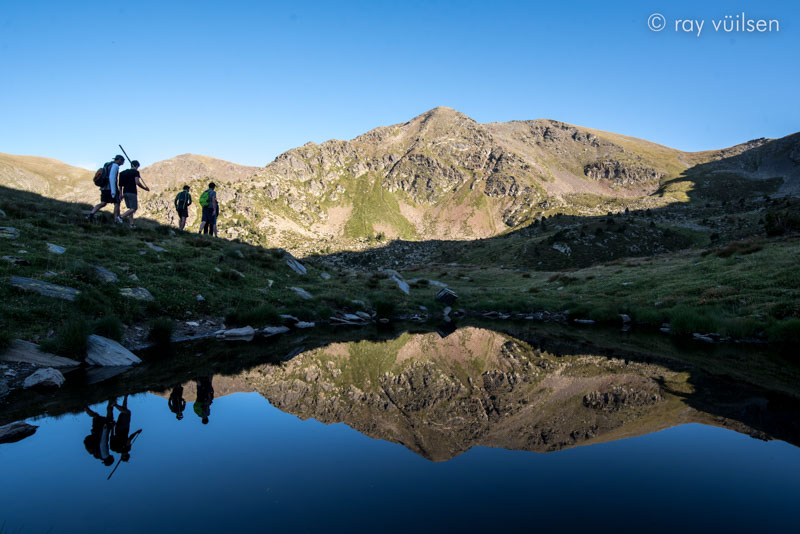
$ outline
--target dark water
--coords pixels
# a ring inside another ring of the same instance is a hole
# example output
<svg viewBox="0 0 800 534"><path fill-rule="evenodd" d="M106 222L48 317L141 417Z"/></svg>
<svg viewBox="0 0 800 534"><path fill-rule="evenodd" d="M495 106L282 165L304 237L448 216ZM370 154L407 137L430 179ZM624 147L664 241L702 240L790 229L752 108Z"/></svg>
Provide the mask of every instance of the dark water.
<svg viewBox="0 0 800 534"><path fill-rule="evenodd" d="M748 384L744 396L716 396L716 383L697 370L577 354L553 354L502 334L470 328L442 340L433 334L407 335L390 342L336 344L302 353L288 363L256 367L234 376L200 377L184 384L183 389L129 396L130 428L115 407L111 413L122 439L104 452L87 412L31 420L38 432L21 442L0 445L0 532L87 532L346 531L506 531L610 529L628 531L799 531L800 447L773 437L782 432L791 439L796 412ZM128 437L138 430L126 461L119 461ZM174 411L179 393L187 401L180 420ZM106 415L107 402L89 407L98 416ZM767 405L780 404L778 416Z"/></svg>

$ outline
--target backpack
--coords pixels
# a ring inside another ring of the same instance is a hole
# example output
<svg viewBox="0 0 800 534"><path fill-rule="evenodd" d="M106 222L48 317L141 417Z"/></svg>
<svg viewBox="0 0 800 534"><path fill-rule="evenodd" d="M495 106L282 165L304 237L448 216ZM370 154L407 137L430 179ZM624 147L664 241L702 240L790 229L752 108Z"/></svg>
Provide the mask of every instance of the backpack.
<svg viewBox="0 0 800 534"><path fill-rule="evenodd" d="M109 179L110 167L113 162L108 162L98 169L95 174L93 180L94 184L102 189L109 185Z"/></svg>
<svg viewBox="0 0 800 534"><path fill-rule="evenodd" d="M209 207L210 205L209 190L205 190L201 195L198 200L199 204L203 207Z"/></svg>
<svg viewBox="0 0 800 534"><path fill-rule="evenodd" d="M189 202L191 198L190 193L185 191L181 191L176 197L175 200L175 204L178 209L182 209L187 208Z"/></svg>

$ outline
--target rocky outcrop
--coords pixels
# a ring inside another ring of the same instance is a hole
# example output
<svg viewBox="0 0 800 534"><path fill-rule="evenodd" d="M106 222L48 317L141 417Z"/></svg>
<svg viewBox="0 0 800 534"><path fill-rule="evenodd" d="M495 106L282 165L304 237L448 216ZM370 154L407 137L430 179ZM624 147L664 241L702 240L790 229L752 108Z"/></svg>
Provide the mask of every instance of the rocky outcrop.
<svg viewBox="0 0 800 534"><path fill-rule="evenodd" d="M67 358L39 351L39 345L21 340L14 340L10 346L0 354L0 361L24 363L40 367L65 368L78 367L80 362Z"/></svg>
<svg viewBox="0 0 800 534"><path fill-rule="evenodd" d="M657 186L659 181L665 176L664 172L653 168L614 160L605 160L590 163L584 167L584 172L586 176L595 180L605 179L611 181L615 186L619 187L634 186L648 184Z"/></svg>
<svg viewBox="0 0 800 534"><path fill-rule="evenodd" d="M23 277L14 276L9 279L10 285L26 291L37 293L44 296L72 301L80 294L79 290L42 281Z"/></svg>

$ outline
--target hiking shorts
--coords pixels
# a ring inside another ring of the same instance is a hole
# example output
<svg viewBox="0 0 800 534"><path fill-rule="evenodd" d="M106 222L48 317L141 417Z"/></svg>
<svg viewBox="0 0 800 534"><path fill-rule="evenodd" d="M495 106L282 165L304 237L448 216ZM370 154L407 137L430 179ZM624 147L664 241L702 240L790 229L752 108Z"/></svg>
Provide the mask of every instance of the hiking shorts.
<svg viewBox="0 0 800 534"><path fill-rule="evenodd" d="M137 210L138 208L138 195L131 193L124 193L125 204L128 209Z"/></svg>
<svg viewBox="0 0 800 534"><path fill-rule="evenodd" d="M188 207L183 207L185 208L177 208L177 212L179 216L179 218L188 218Z"/></svg>
<svg viewBox="0 0 800 534"><path fill-rule="evenodd" d="M120 202L119 194L118 191L116 196L112 196L110 189L102 189L101 192L100 203L111 203L116 204Z"/></svg>
<svg viewBox="0 0 800 534"><path fill-rule="evenodd" d="M217 217L214 209L210 208L204 207L202 211L202 221L207 222L213 225L216 224Z"/></svg>

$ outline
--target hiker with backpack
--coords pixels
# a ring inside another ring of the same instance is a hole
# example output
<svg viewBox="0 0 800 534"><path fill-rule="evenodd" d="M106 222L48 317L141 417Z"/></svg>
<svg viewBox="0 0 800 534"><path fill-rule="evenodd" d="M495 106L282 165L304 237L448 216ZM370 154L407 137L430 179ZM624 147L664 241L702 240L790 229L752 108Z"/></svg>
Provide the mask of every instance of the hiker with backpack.
<svg viewBox="0 0 800 534"><path fill-rule="evenodd" d="M192 203L192 199L189 192L190 188L189 185L184 185L182 192L178 193L174 201L174 204L179 217L179 229L183 231L188 217L188 208Z"/></svg>
<svg viewBox="0 0 800 534"><path fill-rule="evenodd" d="M120 216L120 196L118 184L119 167L125 162L123 155L116 155L112 161L104 164L102 168L95 173L94 182L100 189L101 196L100 203L95 206L86 218L90 222L94 222L94 215L101 209L110 203L114 203L114 221L117 223L122 223Z"/></svg>
<svg viewBox="0 0 800 534"><path fill-rule="evenodd" d="M121 172L119 176L119 183L126 206L129 209L120 218L124 220L128 217L130 228L135 228L134 221L134 215L138 208L138 200L137 189L141 188L147 191L151 191L141 180L141 176L138 170L140 164L137 160L131 161L131 168Z"/></svg>
<svg viewBox="0 0 800 534"><path fill-rule="evenodd" d="M198 201L202 207L202 220L200 229L198 233L216 235L216 222L219 210L215 188L215 183L210 182L207 190L203 192Z"/></svg>

